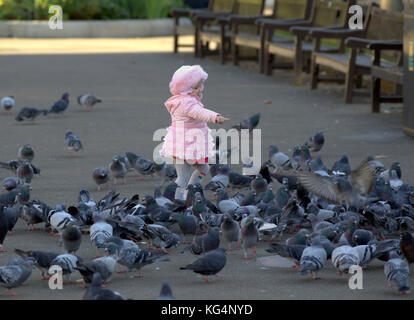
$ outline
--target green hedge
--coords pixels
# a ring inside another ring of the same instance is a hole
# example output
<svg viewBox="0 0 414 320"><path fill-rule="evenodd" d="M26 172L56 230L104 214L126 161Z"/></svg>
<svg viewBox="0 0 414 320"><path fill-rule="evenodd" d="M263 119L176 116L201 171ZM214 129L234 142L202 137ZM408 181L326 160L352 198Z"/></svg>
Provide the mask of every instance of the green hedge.
<svg viewBox="0 0 414 320"><path fill-rule="evenodd" d="M0 20L31 20L36 19L47 20L50 16L48 12L49 5L60 5L63 10L64 20L98 20L121 19L154 19L167 17L171 8L176 7L184 7L183 0L0 0Z"/></svg>

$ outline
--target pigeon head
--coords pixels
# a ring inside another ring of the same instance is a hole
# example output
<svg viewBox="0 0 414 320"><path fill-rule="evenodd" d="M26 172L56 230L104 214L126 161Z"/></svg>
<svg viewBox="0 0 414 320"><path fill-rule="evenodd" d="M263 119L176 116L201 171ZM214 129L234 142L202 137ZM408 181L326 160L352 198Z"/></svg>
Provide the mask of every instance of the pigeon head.
<svg viewBox="0 0 414 320"><path fill-rule="evenodd" d="M69 93L65 93L62 95L62 99L68 102L69 102Z"/></svg>
<svg viewBox="0 0 414 320"><path fill-rule="evenodd" d="M279 150L277 146L273 144L274 145L270 145L269 148L269 158L270 158L275 154L279 152Z"/></svg>

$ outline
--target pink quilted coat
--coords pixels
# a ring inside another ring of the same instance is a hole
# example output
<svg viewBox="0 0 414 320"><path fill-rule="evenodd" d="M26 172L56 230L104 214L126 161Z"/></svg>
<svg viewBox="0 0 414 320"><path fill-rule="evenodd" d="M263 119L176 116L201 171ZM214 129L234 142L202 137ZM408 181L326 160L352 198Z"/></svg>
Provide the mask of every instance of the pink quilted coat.
<svg viewBox="0 0 414 320"><path fill-rule="evenodd" d="M216 119L219 114L205 108L201 101L201 96L192 93L193 89L201 79L206 80L208 76L200 66L195 66L183 66L175 72L170 83L170 91L173 96L165 102L165 106L171 115L171 126L167 128L167 132L160 154L163 157L176 158L190 162L197 163L205 163L212 156L214 147L214 142L206 122L216 123Z"/></svg>

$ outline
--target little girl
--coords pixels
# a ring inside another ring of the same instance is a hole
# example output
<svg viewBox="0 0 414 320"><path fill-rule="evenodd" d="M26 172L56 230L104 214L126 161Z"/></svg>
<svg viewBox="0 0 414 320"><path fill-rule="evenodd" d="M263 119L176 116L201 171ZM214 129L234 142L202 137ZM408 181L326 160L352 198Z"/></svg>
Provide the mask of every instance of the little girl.
<svg viewBox="0 0 414 320"><path fill-rule="evenodd" d="M177 187L175 195L175 199L185 200L186 194L186 189L188 184L200 183L209 170L208 159L213 156L213 151L214 145L207 122L222 124L229 119L222 116L222 115L205 108L201 102L203 88L203 83L208 77L207 73L198 64L193 66L182 66L175 72L169 85L172 96L164 103L171 116L172 124L168 128L160 154L163 157L173 158L177 172ZM191 168L195 169L191 175Z"/></svg>

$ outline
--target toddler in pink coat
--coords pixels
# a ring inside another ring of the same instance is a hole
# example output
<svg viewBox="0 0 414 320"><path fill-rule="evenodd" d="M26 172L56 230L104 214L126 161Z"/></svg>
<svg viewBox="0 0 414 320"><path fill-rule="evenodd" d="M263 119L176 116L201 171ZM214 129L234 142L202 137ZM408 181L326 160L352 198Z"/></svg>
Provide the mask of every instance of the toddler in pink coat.
<svg viewBox="0 0 414 320"><path fill-rule="evenodd" d="M167 128L167 133L160 154L163 157L173 158L177 171L177 186L175 197L176 199L185 200L187 185L201 182L202 178L207 174L209 169L208 162L209 157L213 156L214 143L208 127L207 122L223 124L228 119L213 111L206 109L201 102L202 92L204 88L203 83L208 77L207 73L198 64L193 66L182 66L175 72L169 85L172 96L164 103L171 116L171 126ZM191 175L191 168L195 169Z"/></svg>

